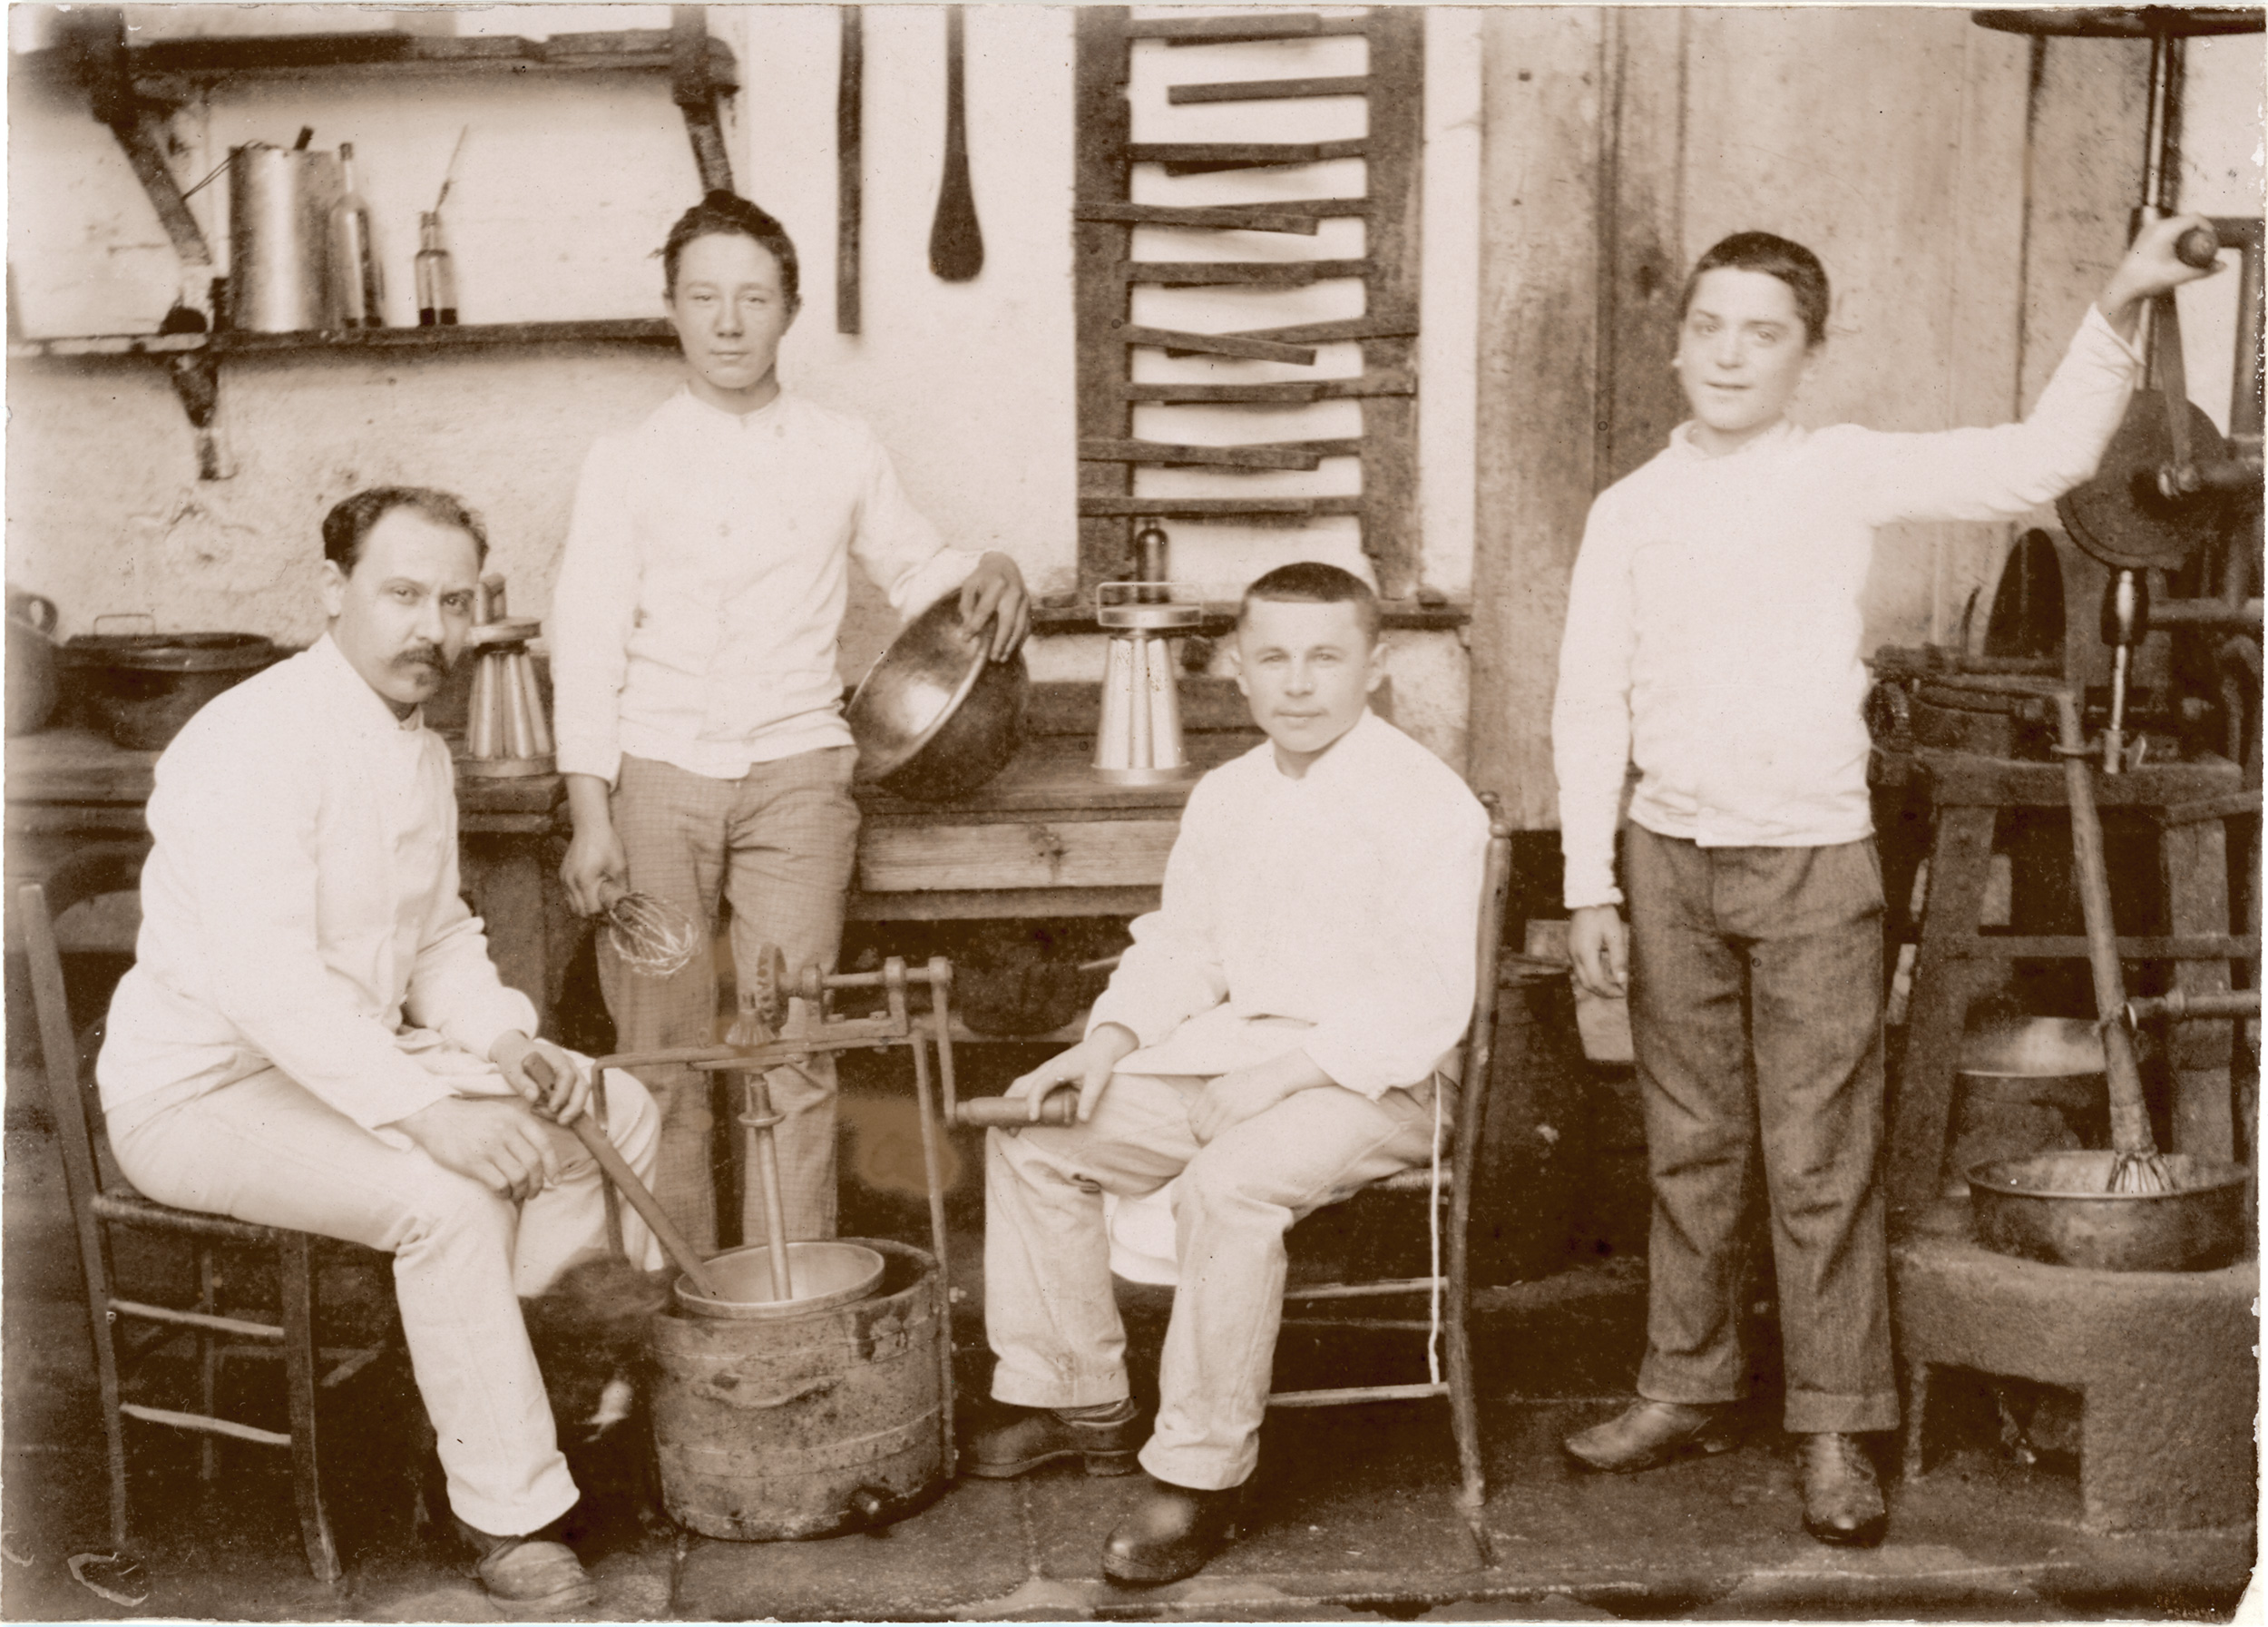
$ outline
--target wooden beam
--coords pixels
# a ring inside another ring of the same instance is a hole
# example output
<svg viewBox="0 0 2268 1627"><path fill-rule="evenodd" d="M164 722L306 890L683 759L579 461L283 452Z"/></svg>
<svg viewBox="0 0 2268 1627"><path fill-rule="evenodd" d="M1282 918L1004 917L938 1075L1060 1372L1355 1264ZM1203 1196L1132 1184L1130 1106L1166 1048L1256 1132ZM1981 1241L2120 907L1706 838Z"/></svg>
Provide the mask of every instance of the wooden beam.
<svg viewBox="0 0 2268 1627"><path fill-rule="evenodd" d="M1131 143L1126 151L1129 162L1161 162L1168 174L1198 173L1247 168L1296 166L1340 159L1364 157L1369 144L1364 138L1355 138L1317 142L1215 142Z"/></svg>
<svg viewBox="0 0 2268 1627"><path fill-rule="evenodd" d="M1348 378L1229 385L1167 383L1134 384L1124 387L1124 398L1129 402L1168 404L1304 404L1322 400L1413 395L1416 387L1414 377L1405 373L1381 375L1367 374Z"/></svg>
<svg viewBox="0 0 2268 1627"><path fill-rule="evenodd" d="M1171 44L1199 44L1310 37L1359 32L1359 24L1335 19L1327 22L1316 13L1285 12L1236 15L1196 16L1154 16L1131 22L1127 32L1129 38L1159 38Z"/></svg>
<svg viewBox="0 0 2268 1627"><path fill-rule="evenodd" d="M1129 324L1121 327L1120 335L1125 343L1165 349L1168 355L1210 354L1243 358L1278 361L1305 366L1314 364L1317 353L1313 348L1231 335L1215 335L1160 329Z"/></svg>
<svg viewBox="0 0 2268 1627"><path fill-rule="evenodd" d="M1314 516L1362 514L1364 501L1361 496L1278 496L1230 498L1139 496L1080 498L1080 514L1217 520L1265 516Z"/></svg>
<svg viewBox="0 0 2268 1627"><path fill-rule="evenodd" d="M1320 465L1319 454L1260 446L1214 446L1178 445L1135 440L1097 439L1080 443L1080 458L1166 466L1200 466L1248 470L1313 470Z"/></svg>
<svg viewBox="0 0 2268 1627"><path fill-rule="evenodd" d="M1367 95L1372 83L1368 75L1353 75L1177 84L1168 88L1168 104L1176 105Z"/></svg>
<svg viewBox="0 0 2268 1627"><path fill-rule="evenodd" d="M1319 230L1319 219L1315 213L1263 205L1216 205L1178 207L1085 200L1074 204L1074 220L1115 221L1131 224L1273 231L1314 236Z"/></svg>
<svg viewBox="0 0 2268 1627"><path fill-rule="evenodd" d="M1118 335L1128 319L1129 289L1117 271L1130 253L1131 228L1122 221L1075 221L1073 289L1077 341L1077 429L1081 439L1122 440L1131 437L1132 408L1126 392L1130 377L1128 347ZM1126 6L1080 6L1074 19L1074 198L1127 200L1130 182L1130 112L1126 97L1129 12ZM1079 591L1089 599L1101 582L1129 579L1135 567L1130 528L1122 518L1082 515L1079 522ZM1084 460L1078 465L1078 493L1081 499L1129 495L1133 485L1130 466Z"/></svg>
<svg viewBox="0 0 2268 1627"><path fill-rule="evenodd" d="M1602 21L1597 10L1493 7L1482 17L1484 116L1476 479L1486 499L1476 515L1469 774L1476 788L1498 792L1516 829L1546 829L1558 824L1549 723L1569 573L1594 489L1592 437L1567 428L1596 422L1598 79Z"/></svg>
<svg viewBox="0 0 2268 1627"><path fill-rule="evenodd" d="M1659 451L1686 409L1671 365L1677 345L1677 310L1683 278L1682 196L1686 15L1678 8L1614 7L1604 12L1604 119L1598 192L1599 249L1598 369L1604 400L1595 426L1594 464L1602 485L1629 473Z"/></svg>
<svg viewBox="0 0 2268 1627"><path fill-rule="evenodd" d="M710 76L706 5L680 5L671 6L670 64L672 95L684 120L703 191L733 191L733 178L716 101L717 88Z"/></svg>
<svg viewBox="0 0 2268 1627"><path fill-rule="evenodd" d="M1383 327L1405 329L1413 336L1419 325L1425 8L1384 5L1367 14L1369 68L1374 89L1369 99L1367 191L1374 204L1365 238L1371 268L1366 294L1366 316ZM1415 593L1422 574L1422 544L1418 501L1419 400L1414 388L1366 397L1363 402L1362 544L1384 597L1402 598ZM1365 377L1409 377L1415 385L1415 337L1382 335L1362 340Z"/></svg>
<svg viewBox="0 0 2268 1627"><path fill-rule="evenodd" d="M862 325L861 240L863 223L863 8L855 4L839 6L839 49L836 120L837 214L836 322L837 333L856 335Z"/></svg>
<svg viewBox="0 0 2268 1627"><path fill-rule="evenodd" d="M1374 263L1368 259L1286 261L1126 261L1119 271L1127 282L1169 286L1257 286L1276 288L1306 287L1321 280L1364 277Z"/></svg>

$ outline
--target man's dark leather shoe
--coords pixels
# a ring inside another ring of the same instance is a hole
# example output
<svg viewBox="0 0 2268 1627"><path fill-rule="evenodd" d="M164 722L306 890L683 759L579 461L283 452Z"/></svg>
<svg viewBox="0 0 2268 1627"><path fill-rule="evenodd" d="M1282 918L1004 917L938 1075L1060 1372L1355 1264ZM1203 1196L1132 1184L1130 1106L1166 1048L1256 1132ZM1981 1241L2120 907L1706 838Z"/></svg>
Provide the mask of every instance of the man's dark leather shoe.
<svg viewBox="0 0 2268 1627"><path fill-rule="evenodd" d="M1874 1465L1854 1436L1837 1433L1811 1433L1800 1437L1798 1455L1804 1529L1821 1543L1852 1546L1872 1546L1881 1543L1886 1528L1886 1510Z"/></svg>
<svg viewBox="0 0 2268 1627"><path fill-rule="evenodd" d="M1133 1473L1138 1445L1136 1417L1130 1410L1125 1418L1108 1423L1062 1417L1051 1409L1000 1406L1006 1420L979 1431L971 1438L962 1465L966 1474L983 1478L1015 1478L1052 1461L1081 1457L1087 1473L1093 1475L1120 1475Z"/></svg>
<svg viewBox="0 0 2268 1627"><path fill-rule="evenodd" d="M1569 1455L1586 1467L1605 1472L1625 1472L1647 1469L1689 1455L1722 1453L1738 1445L1737 1436L1728 1427L1727 1405L1695 1406L1641 1397L1617 1417L1566 1438L1562 1446Z"/></svg>
<svg viewBox="0 0 2268 1627"><path fill-rule="evenodd" d="M1102 1565L1105 1577L1121 1583L1147 1586L1168 1583L1193 1575L1236 1538L1243 1487L1207 1492L1172 1485L1148 1477L1143 1495L1112 1530L1105 1544Z"/></svg>
<svg viewBox="0 0 2268 1627"><path fill-rule="evenodd" d="M572 1549L559 1539L559 1522L527 1535L502 1536L483 1533L457 1519L455 1527L475 1553L474 1573L485 1591L489 1601L501 1613L521 1619L552 1620L597 1605L600 1590Z"/></svg>

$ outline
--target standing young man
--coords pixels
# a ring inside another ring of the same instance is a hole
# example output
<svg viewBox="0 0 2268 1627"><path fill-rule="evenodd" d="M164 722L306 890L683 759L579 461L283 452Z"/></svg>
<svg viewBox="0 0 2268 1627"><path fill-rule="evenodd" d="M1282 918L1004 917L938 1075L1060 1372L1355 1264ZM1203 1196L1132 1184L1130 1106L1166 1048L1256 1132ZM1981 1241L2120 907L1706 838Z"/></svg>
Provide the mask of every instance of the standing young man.
<svg viewBox="0 0 2268 1627"><path fill-rule="evenodd" d="M1745 1197L1759 1157L1769 1202L1786 1375L1785 1428L1798 1436L1805 1529L1821 1542L1870 1545L1882 1536L1886 1510L1859 1435L1895 1427L1882 1196L1882 882L1871 833L1859 602L1877 525L1906 519L1981 521L2018 517L2090 476L2123 415L2140 362L2131 342L2143 300L2199 275L2172 253L2194 216L2152 225L2116 270L2028 418L2005 427L1898 435L1846 426L1810 433L1785 417L1824 339L1830 293L1820 261L1801 245L1759 231L1728 237L1702 257L1686 288L1675 366L1693 414L1662 454L1598 497L1573 573L1553 726L1576 975L1594 993L1629 994L1653 1189L1647 1348L1633 1406L1565 1442L1576 1460L1598 1470L1636 1470L1729 1445L1721 1415L1745 1384L1736 1326ZM1640 771L1624 832L1628 926L1618 916L1613 851L1627 767Z"/></svg>
<svg viewBox="0 0 2268 1627"><path fill-rule="evenodd" d="M589 916L628 888L660 897L712 927L720 895L731 903L733 954L745 987L759 945L777 945L791 970L836 963L860 817L850 789L856 751L842 715L836 658L852 554L904 616L958 589L964 623L992 622L991 657L1010 658L1029 627L1025 588L1012 559L948 549L904 496L882 446L863 424L780 387L777 348L800 304L796 250L776 218L732 193L712 192L675 223L662 249L666 307L689 368L686 385L635 428L601 437L587 456L547 632L553 667L558 753L575 831L561 873L574 908ZM769 1074L787 1221L794 1239L832 1237L835 1224L835 1078L831 1057ZM632 975L601 937L599 973L621 1045L631 1052L708 1044L715 1037L716 975L705 929L699 954L672 978ZM708 1074L673 1067L649 1073L664 1122L657 1198L697 1247L712 1250L717 1235ZM763 1240L763 1206L752 1191L743 1207L743 1241Z"/></svg>
<svg viewBox="0 0 2268 1627"><path fill-rule="evenodd" d="M1139 1457L1149 1484L1107 1540L1101 1566L1114 1581L1153 1585L1195 1573L1231 1538L1237 1490L1256 1466L1286 1274L1285 1231L1296 1218L1426 1159L1453 1110L1455 1047L1471 1014L1488 818L1457 773L1366 707L1384 672L1377 600L1367 584L1336 566L1304 562L1268 572L1246 592L1236 633L1239 682L1267 741L1207 775L1192 791L1167 867L1159 910L1142 917L1080 1044L1015 1082L1007 1094L1039 1103L1060 1084L1078 1087L1077 1122L987 1137L986 1328L998 1358L992 1390L1009 1416L973 1438L963 1466L976 1476L1012 1477L1060 1458L1082 1457L1090 1474L1130 1471L1137 1436L1104 1234L1103 1193L1146 1196L1174 1179L1178 1282L1164 1347L1158 1418Z"/></svg>

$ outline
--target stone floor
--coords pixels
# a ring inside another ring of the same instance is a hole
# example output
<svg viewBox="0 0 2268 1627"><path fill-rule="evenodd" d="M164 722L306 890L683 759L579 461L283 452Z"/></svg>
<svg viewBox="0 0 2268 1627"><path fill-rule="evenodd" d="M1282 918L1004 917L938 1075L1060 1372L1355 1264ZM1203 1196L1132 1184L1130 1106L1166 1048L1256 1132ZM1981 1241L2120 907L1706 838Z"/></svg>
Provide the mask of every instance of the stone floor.
<svg viewBox="0 0 2268 1627"><path fill-rule="evenodd" d="M1630 1477L1574 1473L1556 1447L1562 1434L1607 1414L1628 1387L1643 1338L1643 1280L1631 1258L1608 1254L1552 1278L1486 1294L1477 1326L1490 1485L1485 1523L1496 1562L1484 1566L1453 1501L1454 1457L1444 1408L1438 1401L1281 1414L1267 1427L1249 1536L1188 1583L1149 1592L1117 1588L1098 1572L1102 1537L1139 1483L1051 1469L1019 1483L956 1482L922 1511L881 1532L805 1543L738 1544L643 1529L620 1509L594 1514L582 1545L603 1587L598 1616L618 1620L830 1619L1241 1620L2231 1619L2251 1583L2256 1544L2250 1529L2111 1537L2081 1530L2075 1467L2049 1452L2028 1465L2005 1446L1989 1397L1949 1408L1943 1459L1923 1482L1891 1485L1891 1538L1872 1553L1830 1551L1804 1537L1784 1439L1764 1416L1743 1450ZM106 1552L101 1441L77 1269L54 1148L12 1087L4 1213L5 1457L0 1474L0 1616L8 1620L196 1618L441 1622L495 1619L457 1558L413 1532L414 1455L403 1377L381 1366L326 1418L327 1481L348 1574L335 1590L315 1585L303 1565L280 1455L224 1445L216 1486L199 1485L193 1448L158 1430L132 1435L136 1539L130 1569L78 1557ZM846 1230L925 1240L912 1122L891 1095L852 1082L846 1104ZM951 1212L956 1278L969 1296L956 1318L956 1364L964 1395L981 1395L987 1360L974 1309L980 1221L973 1145L956 1148ZM1342 1381L1418 1357L1403 1335L1379 1348L1305 1331L1286 1336L1280 1354L1295 1382ZM1163 1320L1158 1290L1125 1290L1139 1389ZM378 1286L333 1272L324 1290L354 1316L380 1302ZM241 1363L230 1382L261 1382L263 1364ZM162 1274L170 1263L155 1253L127 1265Z"/></svg>

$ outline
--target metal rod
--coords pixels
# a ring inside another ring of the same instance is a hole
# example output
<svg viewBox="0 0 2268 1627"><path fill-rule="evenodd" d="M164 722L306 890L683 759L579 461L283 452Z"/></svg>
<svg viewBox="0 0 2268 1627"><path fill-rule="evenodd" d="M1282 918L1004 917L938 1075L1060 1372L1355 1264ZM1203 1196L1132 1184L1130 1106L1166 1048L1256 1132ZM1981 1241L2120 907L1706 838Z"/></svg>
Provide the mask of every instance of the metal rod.
<svg viewBox="0 0 2268 1627"><path fill-rule="evenodd" d="M2260 990L2190 993L2177 989L2161 996L2132 998L2126 1005L2126 1022L2136 1026L2161 1017L2175 1021L2258 1016L2261 1013Z"/></svg>
<svg viewBox="0 0 2268 1627"><path fill-rule="evenodd" d="M933 1030L937 1045L943 1099L943 1115L945 1122L952 1123L957 1101L956 1075L951 1033L950 994L952 976L951 962L941 956L932 956L926 971L932 995Z"/></svg>
<svg viewBox="0 0 2268 1627"><path fill-rule="evenodd" d="M750 1156L749 1164L758 1180L767 1229L767 1246L773 1299L783 1302L795 1298L786 1233L786 1220L773 1128L778 1118L773 1113L765 1073L752 1070L745 1077L749 1112L747 1120Z"/></svg>
<svg viewBox="0 0 2268 1627"><path fill-rule="evenodd" d="M953 1419L954 1393L951 1308L953 1294L949 1259L939 1132L924 1037L916 1030L911 1038L923 1157L934 1248L937 1264L941 1335L939 1350L942 1450L946 1479L955 1472L956 1450ZM885 974L894 974L898 993L903 993L904 964L894 959L885 964Z"/></svg>
<svg viewBox="0 0 2268 1627"><path fill-rule="evenodd" d="M2076 874L2098 1015L2108 1018L2123 1013L2126 1002L2098 814L2080 729L2077 700L2068 690L2057 694L2059 747L2064 760ZM2114 1150L2124 1154L2153 1155L2156 1152L2130 1037L2124 1024L2112 1020L2102 1028Z"/></svg>

